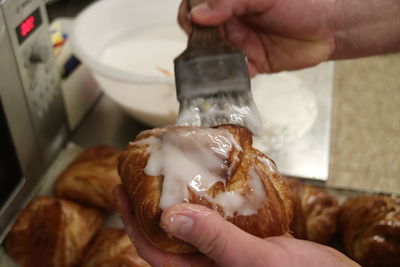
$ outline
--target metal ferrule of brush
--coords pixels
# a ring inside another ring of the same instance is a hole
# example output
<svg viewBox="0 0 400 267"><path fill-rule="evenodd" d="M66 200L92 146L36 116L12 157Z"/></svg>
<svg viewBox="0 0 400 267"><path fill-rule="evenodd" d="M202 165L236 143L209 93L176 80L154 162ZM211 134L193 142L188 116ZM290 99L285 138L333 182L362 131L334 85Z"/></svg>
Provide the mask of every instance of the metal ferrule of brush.
<svg viewBox="0 0 400 267"><path fill-rule="evenodd" d="M192 99L198 97L202 97L214 95L214 94L244 92L250 90L250 81L247 69L247 64L244 56L240 51L214 55L203 55L196 57L188 57L182 56L175 59L175 76L177 93L177 97L180 102L186 99Z"/></svg>
<svg viewBox="0 0 400 267"><path fill-rule="evenodd" d="M259 133L261 125L260 118L251 93L250 84L245 56L240 52L232 52L215 55L198 55L195 57L186 57L185 53L175 59L175 75L177 91L177 97L180 104L179 115L177 121L177 125L214 126L228 124L234 124L241 125L248 128L255 134Z"/></svg>

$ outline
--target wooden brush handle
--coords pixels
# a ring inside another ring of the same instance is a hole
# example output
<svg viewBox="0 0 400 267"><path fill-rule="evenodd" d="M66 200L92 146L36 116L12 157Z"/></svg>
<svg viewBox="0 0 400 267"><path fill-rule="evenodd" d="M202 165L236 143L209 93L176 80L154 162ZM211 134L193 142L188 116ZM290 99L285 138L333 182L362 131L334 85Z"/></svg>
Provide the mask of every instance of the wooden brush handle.
<svg viewBox="0 0 400 267"><path fill-rule="evenodd" d="M189 49L201 52L208 53L215 53L228 52L234 49L224 41L220 34L219 28L215 26L203 26L192 23L192 28L193 30L189 38L188 45ZM189 6L189 11L195 6L199 4L208 1L206 0L188 0Z"/></svg>

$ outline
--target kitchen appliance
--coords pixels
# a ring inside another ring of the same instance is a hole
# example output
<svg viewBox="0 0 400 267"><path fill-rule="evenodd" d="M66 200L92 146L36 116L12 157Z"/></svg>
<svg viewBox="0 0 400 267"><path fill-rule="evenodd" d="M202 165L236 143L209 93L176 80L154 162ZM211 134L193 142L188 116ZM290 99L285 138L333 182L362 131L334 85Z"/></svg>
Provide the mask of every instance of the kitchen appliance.
<svg viewBox="0 0 400 267"><path fill-rule="evenodd" d="M42 178L46 170L57 157L62 149L68 136L68 129L64 105L61 92L58 70L53 55L52 45L50 40L49 27L44 0L0 0L0 160L0 243L4 238L5 234L20 210L30 199L38 189Z"/></svg>

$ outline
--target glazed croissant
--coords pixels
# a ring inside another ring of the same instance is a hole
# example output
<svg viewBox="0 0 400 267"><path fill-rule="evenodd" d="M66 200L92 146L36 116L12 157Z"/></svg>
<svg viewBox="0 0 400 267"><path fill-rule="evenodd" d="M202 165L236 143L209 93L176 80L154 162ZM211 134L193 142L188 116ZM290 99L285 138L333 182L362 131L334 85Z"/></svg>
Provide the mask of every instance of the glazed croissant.
<svg viewBox="0 0 400 267"><path fill-rule="evenodd" d="M337 219L339 211L339 206L336 198L322 189L314 187L292 179L287 179L286 182L291 192L294 206L294 216L289 228L293 231L293 234L296 238L309 240L320 243L326 244L332 240L337 228Z"/></svg>
<svg viewBox="0 0 400 267"><path fill-rule="evenodd" d="M113 211L115 208L114 200L112 196L112 191L115 186L121 182L117 172L118 157L120 156L120 151L108 146L101 145L88 148L81 153L68 167L59 177L54 187L54 194L59 197L66 198L88 206L96 207L105 211Z"/></svg>
<svg viewBox="0 0 400 267"><path fill-rule="evenodd" d="M344 249L349 256L364 266L400 266L400 197L393 197L385 196L371 195L347 199L342 206L340 213L339 225Z"/></svg>
<svg viewBox="0 0 400 267"><path fill-rule="evenodd" d="M215 128L180 126L172 126L144 131L137 136L134 142L130 143L121 156L118 170L125 190L129 199L131 208L137 218L140 229L149 242L163 250L174 253L187 253L195 251L194 247L165 233L159 226L162 210L176 203L186 202L204 205L217 211L229 221L247 232L260 237L274 236L286 233L292 218L293 208L291 199L282 177L278 172L274 163L266 156L252 147L252 135L248 130L242 127L225 125Z"/></svg>
<svg viewBox="0 0 400 267"><path fill-rule="evenodd" d="M123 229L115 228L107 228L102 231L95 239L88 250L81 266L84 267L110 267L114 266L135 267L147 267L151 266L140 257L139 257L135 248L131 241Z"/></svg>
<svg viewBox="0 0 400 267"><path fill-rule="evenodd" d="M68 267L77 266L82 258L85 248L102 224L102 216L100 212L94 209L86 208L72 202L50 197L37 197L25 208L10 231L5 242L5 248L7 253L20 265L26 267L45 267L49 266L54 267Z"/></svg>

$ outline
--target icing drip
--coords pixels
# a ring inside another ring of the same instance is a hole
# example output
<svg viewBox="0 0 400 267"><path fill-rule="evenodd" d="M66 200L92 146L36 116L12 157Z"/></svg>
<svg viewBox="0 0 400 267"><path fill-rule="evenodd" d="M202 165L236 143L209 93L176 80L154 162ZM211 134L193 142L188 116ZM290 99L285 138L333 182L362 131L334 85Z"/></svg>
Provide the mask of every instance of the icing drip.
<svg viewBox="0 0 400 267"><path fill-rule="evenodd" d="M212 197L207 194L208 189L218 182L225 184L232 174L232 168L235 164L227 164L233 149L242 151L242 149L230 132L224 129L201 128L200 127L190 131L174 132L166 133L160 137L152 136L133 143L137 145L141 145L148 144L147 151L150 155L144 170L147 175L154 176L164 176L163 183L162 193L160 201L160 208L164 209L175 204L187 201L189 200L189 189L198 196L207 200L215 207L219 206L224 208L225 217L230 217L235 214L242 215L250 215L256 213L262 199L265 198L265 191L259 176L253 166L249 168L249 178L248 183L251 193L246 195L240 190L225 192L221 192ZM233 161L238 161L238 158L234 158Z"/></svg>

